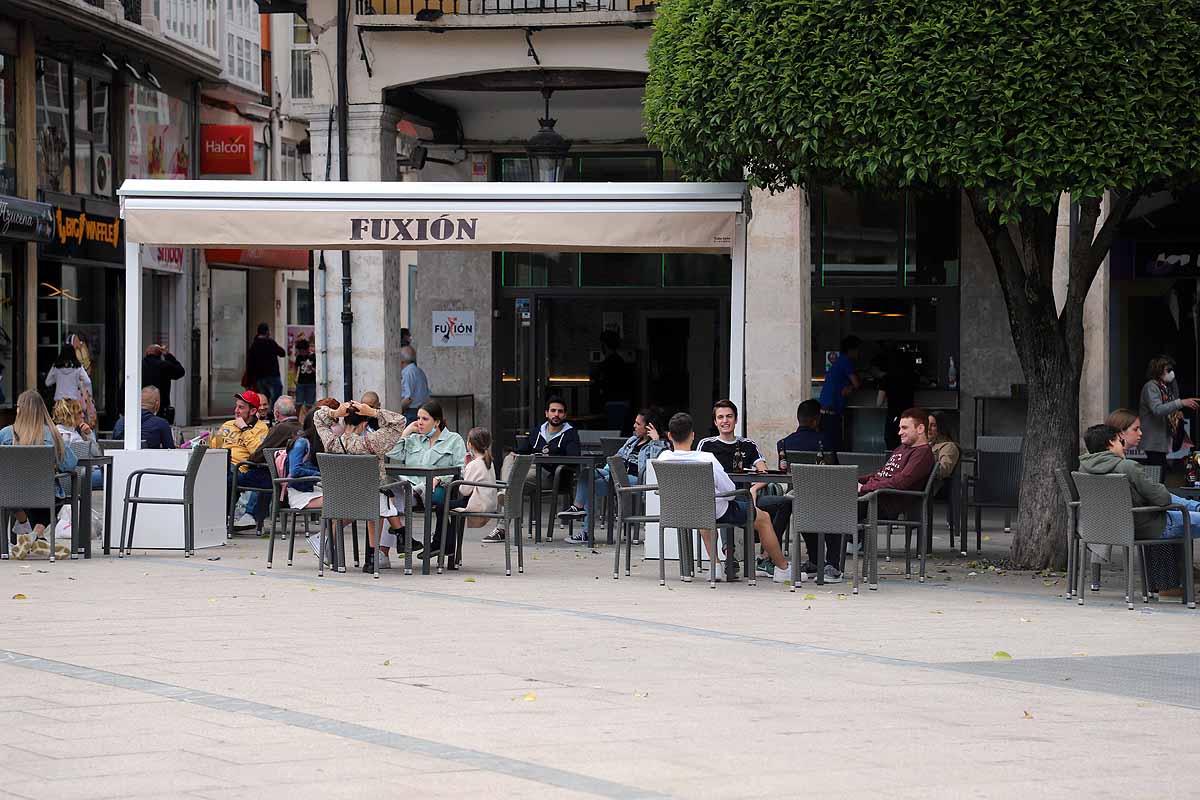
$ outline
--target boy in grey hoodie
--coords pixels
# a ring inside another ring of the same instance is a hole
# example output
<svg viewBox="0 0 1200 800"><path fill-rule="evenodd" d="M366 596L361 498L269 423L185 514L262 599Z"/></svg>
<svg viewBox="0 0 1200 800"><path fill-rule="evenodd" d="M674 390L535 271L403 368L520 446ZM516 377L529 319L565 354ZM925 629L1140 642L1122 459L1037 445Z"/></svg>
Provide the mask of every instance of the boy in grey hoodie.
<svg viewBox="0 0 1200 800"><path fill-rule="evenodd" d="M1200 501L1189 500L1173 495L1163 484L1150 480L1137 462L1125 457L1125 444L1118 429L1109 425L1101 424L1090 427L1084 434L1084 441L1089 453L1080 457L1080 470L1093 475L1123 474L1129 479L1134 506L1159 506L1178 504L1189 509L1193 538L1200 538ZM1180 538L1184 530L1182 512L1173 510L1141 513L1135 515L1135 530L1138 538Z"/></svg>

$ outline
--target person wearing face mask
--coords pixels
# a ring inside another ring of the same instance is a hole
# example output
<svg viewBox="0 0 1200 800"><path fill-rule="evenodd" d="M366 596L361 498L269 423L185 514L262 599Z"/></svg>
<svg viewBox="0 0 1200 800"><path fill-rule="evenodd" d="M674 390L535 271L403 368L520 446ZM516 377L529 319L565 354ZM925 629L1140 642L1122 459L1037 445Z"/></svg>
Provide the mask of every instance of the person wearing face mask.
<svg viewBox="0 0 1200 800"><path fill-rule="evenodd" d="M1180 399L1174 360L1167 355L1159 355L1149 361L1146 381L1140 393L1139 419L1141 423L1142 445L1147 464L1166 467L1166 455L1172 450L1177 433L1181 430L1184 408L1193 411L1200 407L1200 399L1192 398Z"/></svg>

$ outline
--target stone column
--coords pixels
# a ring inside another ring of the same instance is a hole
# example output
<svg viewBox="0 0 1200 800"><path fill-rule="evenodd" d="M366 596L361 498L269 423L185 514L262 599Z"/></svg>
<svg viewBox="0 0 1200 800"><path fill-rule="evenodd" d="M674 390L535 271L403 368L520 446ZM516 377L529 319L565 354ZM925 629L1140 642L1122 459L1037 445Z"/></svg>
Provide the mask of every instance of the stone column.
<svg viewBox="0 0 1200 800"><path fill-rule="evenodd" d="M399 251L351 251L353 331L353 386L356 397L369 389L378 392L385 407L398 408L400 397L400 310L406 303L402 290ZM349 179L353 181L396 181L396 123L401 119L396 109L384 104L354 104L349 111ZM318 355L326 370L326 376L318 376L319 384L328 381L328 393L340 399L343 392L342 273L340 251L325 251L326 283L324 295L314 298L324 316L324 343L318 326ZM324 179L326 153L332 153L331 179L338 179L337 132L335 127L331 143L325 116L310 117L311 159L314 178Z"/></svg>
<svg viewBox="0 0 1200 800"><path fill-rule="evenodd" d="M795 407L811 395L811 270L809 205L806 191L798 189L775 195L756 190L752 197L752 218L748 228L745 344L746 348L746 407L743 411L747 436L755 440L771 466L775 466L774 450L778 440L796 429Z"/></svg>

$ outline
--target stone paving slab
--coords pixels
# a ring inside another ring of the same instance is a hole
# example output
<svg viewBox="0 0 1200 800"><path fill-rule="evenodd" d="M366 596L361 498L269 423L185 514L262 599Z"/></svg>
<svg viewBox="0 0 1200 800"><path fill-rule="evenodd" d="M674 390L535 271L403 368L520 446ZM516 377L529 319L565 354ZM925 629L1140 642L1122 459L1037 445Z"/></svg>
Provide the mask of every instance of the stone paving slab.
<svg viewBox="0 0 1200 800"><path fill-rule="evenodd" d="M317 578L312 554L298 553L296 566L265 569L266 540L241 537L192 560L164 552L88 561L0 563L0 797L149 797L460 797L468 793L510 797L760 797L814 791L870 791L890 797L1012 797L1086 791L1089 798L1194 794L1195 689L1200 683L1200 613L1166 601L1126 611L1120 572L1105 572L1105 589L1081 608L1065 599L1062 576L994 571L951 553L931 558L927 583L902 578L902 563L884 563L881 590L853 595L848 586L725 585L657 583L657 565L650 561L614 582L610 548L573 548L559 542L526 548L527 574L503 577L503 548L468 543L463 572L424 576L393 570L377 581L358 572ZM993 528L983 557L998 561L1007 540ZM1167 675L1154 693L1134 690L1145 673Z"/></svg>

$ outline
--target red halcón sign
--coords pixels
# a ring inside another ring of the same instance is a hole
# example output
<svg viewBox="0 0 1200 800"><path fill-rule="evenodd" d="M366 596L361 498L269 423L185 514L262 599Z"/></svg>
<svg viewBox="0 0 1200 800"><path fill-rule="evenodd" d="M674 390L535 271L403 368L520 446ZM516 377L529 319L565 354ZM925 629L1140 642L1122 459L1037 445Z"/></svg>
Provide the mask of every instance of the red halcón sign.
<svg viewBox="0 0 1200 800"><path fill-rule="evenodd" d="M200 173L212 175L253 175L253 155L254 151L253 130L252 125L231 125L203 124L201 130Z"/></svg>

